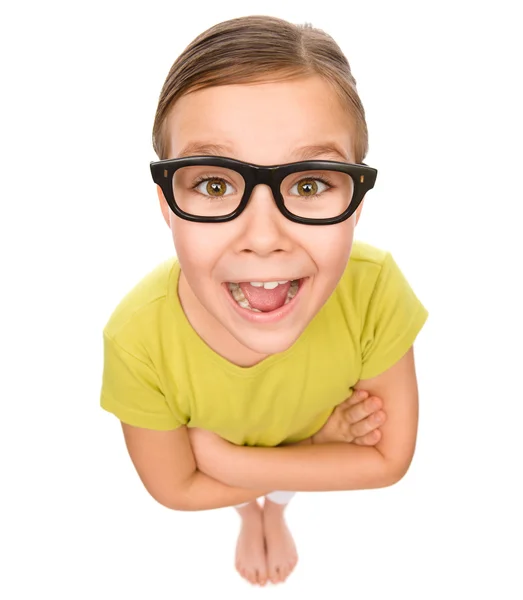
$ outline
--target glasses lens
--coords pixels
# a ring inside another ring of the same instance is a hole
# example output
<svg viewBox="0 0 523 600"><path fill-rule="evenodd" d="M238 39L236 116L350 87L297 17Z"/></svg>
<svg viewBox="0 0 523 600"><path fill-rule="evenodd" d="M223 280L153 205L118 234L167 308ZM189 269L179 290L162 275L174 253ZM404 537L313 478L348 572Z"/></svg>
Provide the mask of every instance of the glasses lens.
<svg viewBox="0 0 523 600"><path fill-rule="evenodd" d="M245 187L244 178L238 173L229 169L207 165L183 167L175 171L173 178L173 194L176 203L181 210L191 215L205 217L213 217L224 216L234 212L240 203Z"/></svg>
<svg viewBox="0 0 523 600"><path fill-rule="evenodd" d="M346 211L352 200L354 193L354 183L351 176L343 172L320 169L320 170L295 172L287 176L282 182L280 190L287 210L296 216L315 219L327 219L339 216Z"/></svg>

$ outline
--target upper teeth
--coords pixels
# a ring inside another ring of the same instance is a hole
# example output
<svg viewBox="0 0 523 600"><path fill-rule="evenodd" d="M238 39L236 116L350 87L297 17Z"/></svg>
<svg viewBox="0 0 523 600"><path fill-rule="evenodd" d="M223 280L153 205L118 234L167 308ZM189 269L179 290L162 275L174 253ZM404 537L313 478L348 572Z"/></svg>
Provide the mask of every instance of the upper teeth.
<svg viewBox="0 0 523 600"><path fill-rule="evenodd" d="M266 289L272 289L276 288L279 284L284 284L288 282L290 280L286 280L284 281L260 282L250 282L250 285L254 287L263 287Z"/></svg>

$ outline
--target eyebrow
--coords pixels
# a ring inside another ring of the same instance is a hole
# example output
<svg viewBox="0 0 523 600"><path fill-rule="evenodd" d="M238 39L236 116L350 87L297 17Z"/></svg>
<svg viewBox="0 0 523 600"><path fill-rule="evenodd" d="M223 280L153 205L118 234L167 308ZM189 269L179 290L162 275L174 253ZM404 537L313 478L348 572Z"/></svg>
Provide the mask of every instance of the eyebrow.
<svg viewBox="0 0 523 600"><path fill-rule="evenodd" d="M334 143L319 144L303 146L295 150L291 155L297 161L311 160L320 157L327 157L344 162L352 162L345 152ZM232 157L233 150L231 145L200 142L191 142L184 147L178 156L178 158L201 155L226 156Z"/></svg>

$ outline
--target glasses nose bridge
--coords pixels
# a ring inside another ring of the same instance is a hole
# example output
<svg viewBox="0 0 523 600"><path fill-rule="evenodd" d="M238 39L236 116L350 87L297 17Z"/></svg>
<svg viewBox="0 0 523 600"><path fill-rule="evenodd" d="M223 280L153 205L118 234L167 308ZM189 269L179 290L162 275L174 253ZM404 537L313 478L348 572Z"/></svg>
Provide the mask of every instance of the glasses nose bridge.
<svg viewBox="0 0 523 600"><path fill-rule="evenodd" d="M275 183L277 178L276 176L278 167L265 167L257 166L251 171L252 175L252 185L251 196L254 191L255 187L260 184L264 184L270 187L272 193L275 199L276 195Z"/></svg>

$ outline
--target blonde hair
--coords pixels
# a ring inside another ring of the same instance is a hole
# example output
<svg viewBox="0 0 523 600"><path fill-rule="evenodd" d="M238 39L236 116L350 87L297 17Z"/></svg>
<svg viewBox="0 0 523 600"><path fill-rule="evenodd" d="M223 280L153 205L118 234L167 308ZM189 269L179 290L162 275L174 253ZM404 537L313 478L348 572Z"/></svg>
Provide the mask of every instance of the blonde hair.
<svg viewBox="0 0 523 600"><path fill-rule="evenodd" d="M353 124L355 162L362 162L368 151L368 133L365 114L348 61L338 45L331 36L307 23L297 25L276 17L266 16L247 16L218 23L197 36L186 48L171 67L161 91L154 122L152 137L153 147L160 160L168 158L168 137L165 131L165 125L169 112L180 97L190 92L214 86L245 83L272 82L317 75L321 76L332 88L346 108Z"/></svg>

